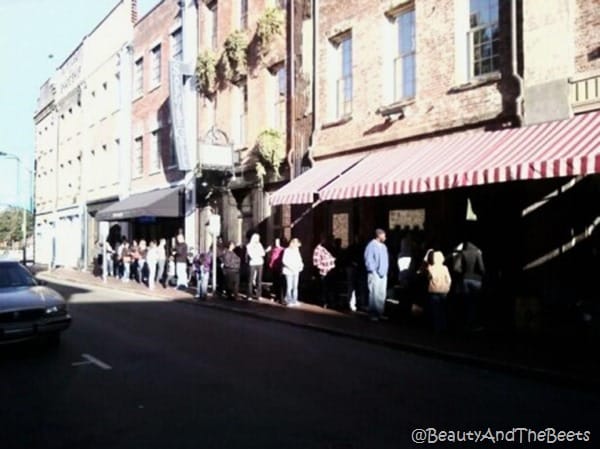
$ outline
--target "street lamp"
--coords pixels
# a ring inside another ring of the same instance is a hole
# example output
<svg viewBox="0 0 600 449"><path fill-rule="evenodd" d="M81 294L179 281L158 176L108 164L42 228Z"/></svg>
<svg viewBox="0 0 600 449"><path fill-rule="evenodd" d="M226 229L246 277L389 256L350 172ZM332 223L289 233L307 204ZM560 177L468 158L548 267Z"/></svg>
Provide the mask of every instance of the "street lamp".
<svg viewBox="0 0 600 449"><path fill-rule="evenodd" d="M26 264L26 257L27 235L26 236L27 228L27 209L23 206L22 227L22 234L23 242L22 246L23 254L23 264ZM33 179L33 171L31 170L23 164L19 156L15 154L2 151L0 151L0 156L8 159L12 159L16 160L19 166L29 172L30 176L30 179ZM20 190L21 188L20 177L20 168L17 172L17 197L19 202L21 198ZM28 202L30 202L29 206L31 207L31 195Z"/></svg>

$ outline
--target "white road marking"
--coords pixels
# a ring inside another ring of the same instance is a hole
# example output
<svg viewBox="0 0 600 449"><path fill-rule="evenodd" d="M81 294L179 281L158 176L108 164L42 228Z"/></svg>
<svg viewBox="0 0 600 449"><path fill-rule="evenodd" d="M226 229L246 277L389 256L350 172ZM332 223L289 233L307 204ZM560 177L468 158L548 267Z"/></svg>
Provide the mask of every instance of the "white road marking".
<svg viewBox="0 0 600 449"><path fill-rule="evenodd" d="M76 362L72 363L72 366L79 366L92 364L92 362L90 361L85 361L81 362Z"/></svg>
<svg viewBox="0 0 600 449"><path fill-rule="evenodd" d="M92 356L88 354L82 354L82 357L87 360L84 361L72 363L72 366L80 366L84 365L93 364L104 370L111 370L112 368L111 366Z"/></svg>

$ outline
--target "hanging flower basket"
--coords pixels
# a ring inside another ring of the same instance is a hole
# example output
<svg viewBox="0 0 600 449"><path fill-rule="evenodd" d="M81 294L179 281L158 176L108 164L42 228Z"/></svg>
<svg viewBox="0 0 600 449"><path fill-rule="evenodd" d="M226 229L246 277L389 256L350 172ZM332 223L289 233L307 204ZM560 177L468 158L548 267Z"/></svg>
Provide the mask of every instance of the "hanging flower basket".
<svg viewBox="0 0 600 449"><path fill-rule="evenodd" d="M271 7L266 9L262 16L259 19L257 25L256 35L258 42L261 55L265 55L269 50L272 43L278 36L282 36L284 33L285 22L283 10L280 8Z"/></svg>
<svg viewBox="0 0 600 449"><path fill-rule="evenodd" d="M248 40L246 34L240 30L236 30L228 36L224 43L224 50L221 61L226 78L234 82L247 74L247 60Z"/></svg>
<svg viewBox="0 0 600 449"><path fill-rule="evenodd" d="M266 129L259 134L256 144L257 151L261 161L260 163L265 162L273 171L276 180L280 178L279 169L285 158L285 143L281 132L275 129Z"/></svg>
<svg viewBox="0 0 600 449"><path fill-rule="evenodd" d="M217 56L211 51L207 50L198 55L196 69L196 75L198 80L197 87L199 92L206 96L212 96L216 91L217 69Z"/></svg>

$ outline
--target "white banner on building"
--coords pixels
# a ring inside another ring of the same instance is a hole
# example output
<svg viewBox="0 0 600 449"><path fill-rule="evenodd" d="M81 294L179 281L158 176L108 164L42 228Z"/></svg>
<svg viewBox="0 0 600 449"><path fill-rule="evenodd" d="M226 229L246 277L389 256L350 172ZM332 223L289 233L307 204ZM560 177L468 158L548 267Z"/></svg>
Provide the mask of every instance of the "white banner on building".
<svg viewBox="0 0 600 449"><path fill-rule="evenodd" d="M179 169L184 171L191 170L192 168L188 151L186 144L185 121L183 103L183 62L171 59L169 64L170 84L170 107L172 123L173 140L175 147Z"/></svg>

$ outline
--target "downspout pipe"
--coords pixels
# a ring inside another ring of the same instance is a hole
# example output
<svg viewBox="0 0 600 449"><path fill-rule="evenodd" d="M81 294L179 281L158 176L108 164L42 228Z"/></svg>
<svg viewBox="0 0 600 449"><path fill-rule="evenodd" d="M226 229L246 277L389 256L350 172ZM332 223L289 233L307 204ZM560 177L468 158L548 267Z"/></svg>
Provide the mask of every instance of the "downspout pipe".
<svg viewBox="0 0 600 449"><path fill-rule="evenodd" d="M518 94L515 100L515 112L519 127L523 125L524 119L523 95L524 87L524 82L518 71L517 44L517 0L511 0L511 46L512 68L512 74L518 84Z"/></svg>
<svg viewBox="0 0 600 449"><path fill-rule="evenodd" d="M295 157L297 156L295 146L295 68L295 15L295 7L294 0L289 0L287 3L287 84L287 119L286 123L287 133L286 139L287 153L287 161L289 169L290 181L296 176L296 168Z"/></svg>
<svg viewBox="0 0 600 449"><path fill-rule="evenodd" d="M315 165L314 154L314 141L315 143L318 128L317 123L319 103L317 88L318 78L317 80L318 71L317 69L318 63L319 11L319 0L312 0L312 18L313 22L312 31L312 40L313 44L312 53L312 80L311 85L312 119L310 140L308 148L308 159L312 167Z"/></svg>

